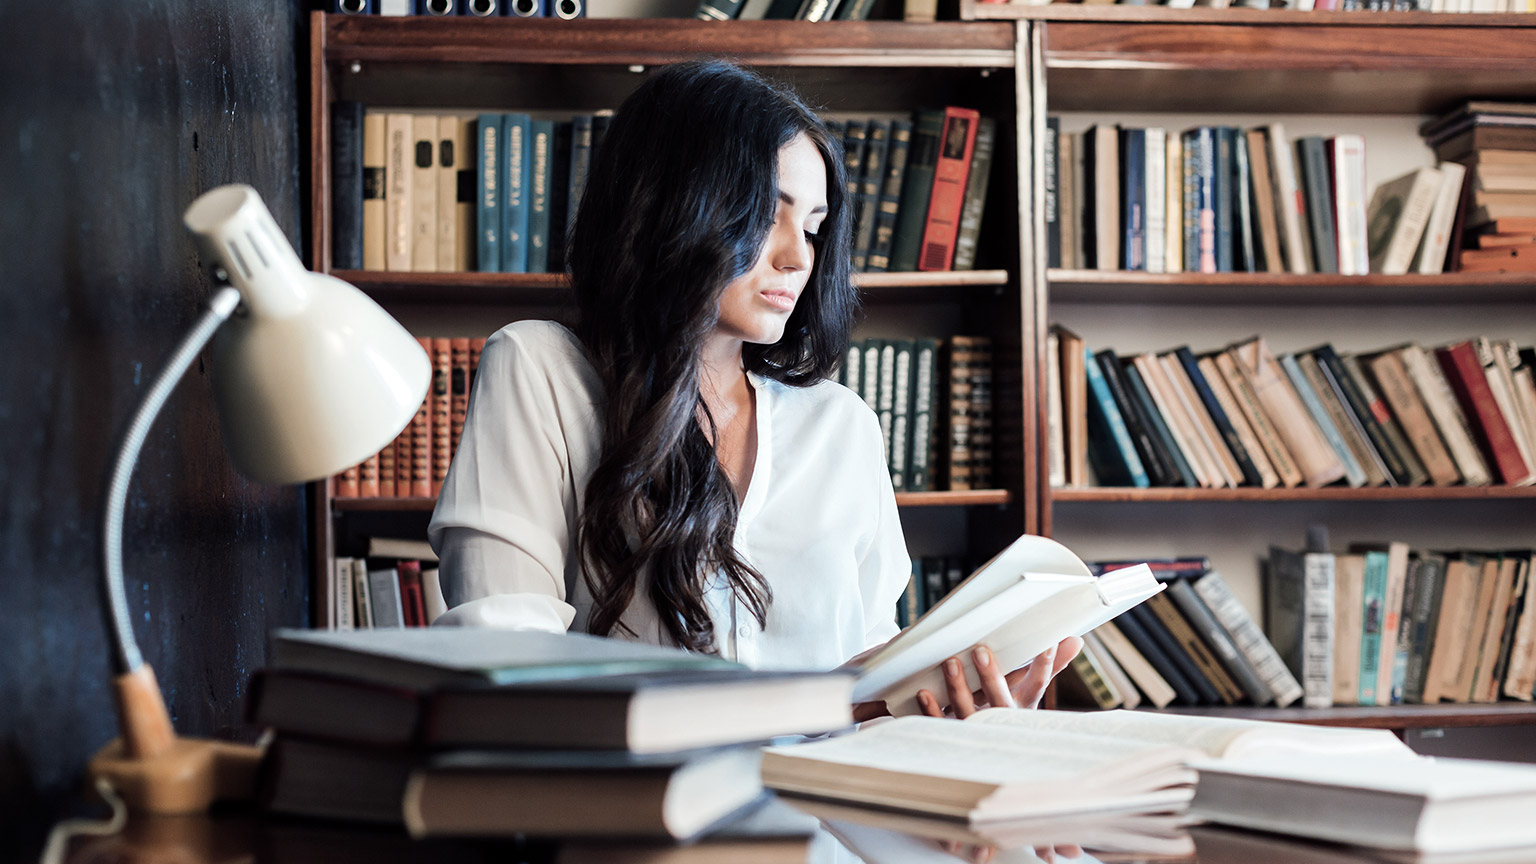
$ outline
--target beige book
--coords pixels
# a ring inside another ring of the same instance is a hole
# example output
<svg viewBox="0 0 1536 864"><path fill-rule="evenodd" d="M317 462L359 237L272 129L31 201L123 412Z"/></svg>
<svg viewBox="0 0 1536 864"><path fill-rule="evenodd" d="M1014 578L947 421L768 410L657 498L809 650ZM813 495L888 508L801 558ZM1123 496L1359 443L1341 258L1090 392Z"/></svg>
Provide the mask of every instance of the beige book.
<svg viewBox="0 0 1536 864"><path fill-rule="evenodd" d="M456 184L455 206L458 246L456 264L459 271L474 271L477 266L477 245L476 222L477 196L476 173L473 155L475 151L477 118L473 116L459 116L455 141L456 161L458 165Z"/></svg>
<svg viewBox="0 0 1536 864"><path fill-rule="evenodd" d="M1132 709L1139 707L1142 701L1142 696L1126 672L1099 639L1094 632L1090 631L1082 636L1085 642L1084 648L1090 651L1093 658L1099 663L1100 671L1119 695L1121 708Z"/></svg>
<svg viewBox="0 0 1536 864"><path fill-rule="evenodd" d="M1532 692L1536 689L1536 599L1529 595L1532 575L1532 556L1528 553L1518 556L1517 564L1520 584L1519 594L1524 601L1513 637L1509 664L1503 685L1502 694L1506 697L1528 702L1533 700Z"/></svg>
<svg viewBox="0 0 1536 864"><path fill-rule="evenodd" d="M1429 661L1422 700L1425 705L1454 698L1455 687L1466 652L1473 611L1476 604L1479 584L1479 562L1468 560L1468 556L1448 557L1435 638Z"/></svg>
<svg viewBox="0 0 1536 864"><path fill-rule="evenodd" d="M1455 702L1468 702L1474 698L1478 671L1482 660L1491 612L1497 592L1499 577L1499 562L1497 556L1480 554L1477 558L1476 597L1466 638L1467 647L1460 665L1452 695Z"/></svg>
<svg viewBox="0 0 1536 864"><path fill-rule="evenodd" d="M1303 198L1300 192L1292 144L1286 134L1283 124L1273 123L1263 127L1268 148L1266 152L1270 164L1275 192L1275 205L1288 271L1295 274L1307 274L1311 267L1310 235L1306 228Z"/></svg>
<svg viewBox="0 0 1536 864"><path fill-rule="evenodd" d="M1262 337L1255 337L1229 349L1241 372L1250 383L1259 403L1272 422L1288 450L1295 458L1307 485L1315 487L1325 486L1344 477L1344 466L1311 417Z"/></svg>
<svg viewBox="0 0 1536 864"><path fill-rule="evenodd" d="M1536 455L1536 372L1528 367L1521 367L1513 370L1511 375L1514 387L1514 401L1517 406L1521 424L1530 438L1533 455ZM1533 471L1533 480L1536 480L1536 471ZM1536 465L1536 461L1527 464Z"/></svg>
<svg viewBox="0 0 1536 864"><path fill-rule="evenodd" d="M1515 581L1518 571L1515 557L1507 555L1489 556L1489 561L1497 561L1497 575L1480 655L1471 690L1470 702L1492 702L1497 700L1498 682L1494 675L1503 650L1503 636L1510 605L1517 599L1514 595Z"/></svg>
<svg viewBox="0 0 1536 864"><path fill-rule="evenodd" d="M1199 359L1198 365L1219 404L1238 437L1239 441L1261 478L1261 487L1267 489L1278 487L1281 481L1257 436L1219 369L1215 358L1207 356Z"/></svg>
<svg viewBox="0 0 1536 864"><path fill-rule="evenodd" d="M1359 686L1363 605L1364 556L1357 554L1338 554L1335 559L1335 618L1333 672L1333 705L1358 705L1360 700Z"/></svg>
<svg viewBox="0 0 1536 864"><path fill-rule="evenodd" d="M1176 397L1195 422L1195 427L1201 442L1206 447L1228 488L1242 485L1244 478L1240 467L1215 425L1176 354L1168 353L1158 357L1174 387Z"/></svg>
<svg viewBox="0 0 1536 864"><path fill-rule="evenodd" d="M1058 136L1057 148L1058 170L1057 188L1060 253L1060 266L1067 270L1081 269L1082 262L1078 253L1081 221L1081 203L1078 192L1081 187L1081 133L1061 131Z"/></svg>
<svg viewBox="0 0 1536 864"><path fill-rule="evenodd" d="M411 270L418 272L434 272L438 270L438 170L436 166L439 135L437 114L413 115L413 139L411 155L412 174L411 235Z"/></svg>
<svg viewBox="0 0 1536 864"><path fill-rule="evenodd" d="M1046 341L1047 440L1048 466L1048 479L1052 489L1066 486L1066 469L1062 403L1062 390L1060 353L1060 335L1054 330L1047 334Z"/></svg>
<svg viewBox="0 0 1536 864"><path fill-rule="evenodd" d="M1166 206L1165 273L1181 273L1183 268L1183 165L1182 134L1176 130L1169 130L1166 135Z"/></svg>
<svg viewBox="0 0 1536 864"><path fill-rule="evenodd" d="M1119 126L1112 124L1095 124L1084 133L1093 138L1093 164L1085 166L1085 170L1094 173L1094 199L1084 205L1091 206L1095 229L1094 270L1120 270L1121 233L1120 229L1119 150Z"/></svg>
<svg viewBox="0 0 1536 864"><path fill-rule="evenodd" d="M1122 694L1104 669L1099 659L1085 641L1083 647L1073 658L1057 680L1059 701L1065 706L1095 708L1102 710L1118 708L1123 704Z"/></svg>
<svg viewBox="0 0 1536 864"><path fill-rule="evenodd" d="M1455 485L1462 478L1405 367L1400 352L1388 350L1372 356L1364 356L1360 359L1375 379L1380 393L1387 402L1434 485Z"/></svg>
<svg viewBox="0 0 1536 864"><path fill-rule="evenodd" d="M412 269L412 230L413 118L411 114L389 113L386 119L387 148L386 183L386 266L389 271L408 271Z"/></svg>
<svg viewBox="0 0 1536 864"><path fill-rule="evenodd" d="M1214 355L1213 359L1221 376L1237 402L1244 417L1250 424L1266 456L1270 461L1282 485L1288 488L1300 485L1303 481L1302 472L1269 419L1247 379L1242 373L1234 356L1229 352L1224 351Z"/></svg>
<svg viewBox="0 0 1536 864"><path fill-rule="evenodd" d="M1389 482L1385 468L1374 448L1346 409L1324 373L1316 357L1309 353L1295 355L1297 364L1303 375L1316 394L1326 413L1337 429L1346 446L1365 474L1366 486L1381 486Z"/></svg>
<svg viewBox="0 0 1536 864"><path fill-rule="evenodd" d="M364 118L364 192L362 212L363 222L363 266L365 270L380 271L386 270L387 206L387 143L386 116L383 112L367 111Z"/></svg>
<svg viewBox="0 0 1536 864"><path fill-rule="evenodd" d="M1054 328L1059 340L1062 389L1063 434L1066 478L1066 486L1082 487L1089 485L1089 475L1087 453L1087 392L1085 346L1083 340L1070 330L1058 326Z"/></svg>
<svg viewBox="0 0 1536 864"><path fill-rule="evenodd" d="M1402 276L1408 272L1415 253L1420 244L1440 187L1441 173L1434 167L1420 167L1414 171L1379 185L1372 197L1368 211L1368 236L1371 272Z"/></svg>
<svg viewBox="0 0 1536 864"><path fill-rule="evenodd" d="M1504 351L1496 349L1492 341L1479 336L1471 341L1493 397L1508 426L1516 447L1527 466L1536 466L1536 440L1532 440L1531 429L1524 406L1517 396L1515 377ZM1536 481L1536 471L1530 471L1522 482L1514 485L1528 485Z"/></svg>
<svg viewBox="0 0 1536 864"><path fill-rule="evenodd" d="M1265 272L1281 273L1285 271L1280 245L1279 226L1274 198L1275 194L1269 162L1269 153L1266 133L1263 128L1255 128L1244 132L1247 139L1253 191L1253 210L1257 223L1259 244L1263 254Z"/></svg>
<svg viewBox="0 0 1536 864"><path fill-rule="evenodd" d="M1176 445L1180 449L1201 487L1208 488L1225 485L1210 456L1200 444L1192 420L1180 406L1173 393L1172 386L1155 354L1145 353L1131 359L1140 374Z"/></svg>
<svg viewBox="0 0 1536 864"><path fill-rule="evenodd" d="M1442 162L1437 166L1441 173L1440 187L1437 192L1424 233L1411 269L1419 274L1432 275L1441 273L1445 264L1452 230L1460 203L1462 186L1466 175L1466 167L1454 162Z"/></svg>
<svg viewBox="0 0 1536 864"><path fill-rule="evenodd" d="M461 261L458 210L458 173L466 162L459 141L461 118L456 115L439 115L433 149L434 157L433 171L436 175L436 251L437 269L441 272L460 272L465 269Z"/></svg>
<svg viewBox="0 0 1536 864"><path fill-rule="evenodd" d="M1470 426L1438 362L1431 359L1422 347L1416 344L1406 344L1401 349L1404 367L1417 388L1422 399L1463 479L1463 484L1471 486L1483 486L1492 484L1492 476L1487 463L1474 440Z"/></svg>
<svg viewBox="0 0 1536 864"><path fill-rule="evenodd" d="M1157 671L1111 621L1104 624L1092 631L1146 699L1157 708L1165 707L1176 698L1176 692ZM1536 614L1532 614L1532 620L1536 622Z"/></svg>

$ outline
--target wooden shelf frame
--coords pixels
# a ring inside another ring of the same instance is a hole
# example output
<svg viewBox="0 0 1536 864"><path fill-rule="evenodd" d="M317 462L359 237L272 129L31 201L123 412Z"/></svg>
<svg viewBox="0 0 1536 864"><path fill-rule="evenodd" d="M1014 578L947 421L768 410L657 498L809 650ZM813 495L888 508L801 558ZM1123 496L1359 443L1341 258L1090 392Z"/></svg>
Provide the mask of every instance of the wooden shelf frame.
<svg viewBox="0 0 1536 864"><path fill-rule="evenodd" d="M1485 487L1438 487L1434 486L1355 488L1329 486L1320 488L1266 489L1246 487L1219 489L1197 489L1177 487L1159 487L1143 489L1122 487L1058 488L1050 492L1051 502L1059 504L1086 503L1253 502L1346 502L1492 501L1536 500L1536 487L1489 486Z"/></svg>
<svg viewBox="0 0 1536 864"><path fill-rule="evenodd" d="M896 493L898 507L920 507L925 508L948 507L1007 506L1017 497L1008 490L985 489L981 490L915 492ZM332 513L382 512L410 512L429 513L435 508L436 499L432 497L389 497L385 498L332 498L329 505Z"/></svg>
<svg viewBox="0 0 1536 864"><path fill-rule="evenodd" d="M1226 305L1291 305L1302 303L1321 305L1435 305L1458 306L1485 304L1536 303L1536 273L1472 273L1349 276L1330 274L1208 273L1156 274L1130 271L1052 270L1048 274L1054 302L1083 303Z"/></svg>

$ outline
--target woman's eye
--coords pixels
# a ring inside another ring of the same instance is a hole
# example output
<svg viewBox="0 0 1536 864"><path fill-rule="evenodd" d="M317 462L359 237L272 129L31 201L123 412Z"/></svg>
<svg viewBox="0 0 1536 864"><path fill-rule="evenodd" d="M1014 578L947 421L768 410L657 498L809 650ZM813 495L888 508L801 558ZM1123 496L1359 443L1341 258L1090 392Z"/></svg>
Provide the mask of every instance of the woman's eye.
<svg viewBox="0 0 1536 864"><path fill-rule="evenodd" d="M819 240L820 236L817 232L805 231L804 234L807 241L813 243Z"/></svg>

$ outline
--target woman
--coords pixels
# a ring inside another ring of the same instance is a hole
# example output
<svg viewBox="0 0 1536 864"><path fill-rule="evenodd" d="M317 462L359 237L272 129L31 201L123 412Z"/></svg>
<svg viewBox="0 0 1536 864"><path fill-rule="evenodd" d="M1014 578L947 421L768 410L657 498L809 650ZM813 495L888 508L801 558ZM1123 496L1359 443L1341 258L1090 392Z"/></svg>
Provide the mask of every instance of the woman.
<svg viewBox="0 0 1536 864"><path fill-rule="evenodd" d="M849 266L850 211L839 148L819 119L797 97L736 66L694 61L658 71L617 112L592 166L567 254L579 319L574 333L553 322L518 322L500 330L485 346L464 433L428 533L439 555L448 611L441 623L576 630L712 652L756 667L831 668L894 637L894 608L911 572L876 419L856 394L827 380L847 343L857 302ZM956 675L943 703L963 717L978 704L1034 704L1069 650L1005 677L992 663L975 698ZM864 704L857 715L875 716L883 706ZM941 703L930 694L924 708L939 715Z"/></svg>

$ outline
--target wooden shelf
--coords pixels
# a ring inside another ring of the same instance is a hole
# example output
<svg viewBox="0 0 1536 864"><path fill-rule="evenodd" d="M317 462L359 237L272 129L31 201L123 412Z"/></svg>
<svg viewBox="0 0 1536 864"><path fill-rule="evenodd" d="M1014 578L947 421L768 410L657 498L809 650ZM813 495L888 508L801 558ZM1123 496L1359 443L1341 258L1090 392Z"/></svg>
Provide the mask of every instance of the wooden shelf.
<svg viewBox="0 0 1536 864"><path fill-rule="evenodd" d="M1161 709L1169 713L1310 724L1315 725L1391 729L1498 726L1536 723L1536 703L1518 702L1502 702L1486 704L1399 705L1379 707L1348 706L1327 708L1294 708L1214 707Z"/></svg>
<svg viewBox="0 0 1536 864"><path fill-rule="evenodd" d="M1536 22L1530 14L1460 14L1417 12L1381 12L1274 9L1255 9L1243 7L1178 9L1164 6L1139 6L1057 3L1037 6L1005 3L968 3L973 20L1019 20L1115 23L1140 23L1287 26L1305 25L1391 27L1513 27L1536 28Z"/></svg>
<svg viewBox="0 0 1536 864"><path fill-rule="evenodd" d="M532 274L467 272L451 273L425 273L346 270L337 270L333 275L360 288L381 304L538 305L558 305L571 302L568 281L563 274L536 273ZM956 289L966 289L960 296L977 289L1001 290L1010 283L1010 273L1004 270L855 274L854 281L862 290L862 300L869 305L890 302L943 302L956 298Z"/></svg>
<svg viewBox="0 0 1536 864"><path fill-rule="evenodd" d="M1015 32L1007 22L932 22L875 21L853 22L755 21L714 22L689 19L582 19L578 20L441 18L325 15L323 39L326 61L336 63L361 62L624 65L664 64L706 55L723 56L748 65L804 66L1013 68Z"/></svg>
<svg viewBox="0 0 1536 864"><path fill-rule="evenodd" d="M1130 271L1050 270L1048 277L1053 302L1251 305L1289 305L1301 303L1337 305L1456 305L1536 302L1536 273L1455 273L1439 275L1367 276L1342 276L1334 274L1207 273L1156 274Z"/></svg>
<svg viewBox="0 0 1536 864"><path fill-rule="evenodd" d="M1536 499L1536 487L1491 486L1487 487L1451 487L1422 486L1359 488L1337 487L1278 489L1265 489L1246 487L1222 489L1196 489L1180 487L1162 487L1142 489L1122 487L1060 488L1050 491L1050 498L1056 504L1087 503L1233 502L1240 501L1273 502L1327 501L1372 502L1501 500Z"/></svg>
<svg viewBox="0 0 1536 864"><path fill-rule="evenodd" d="M1014 499L1008 490L967 490L961 491L910 492L896 494L898 507L963 507L967 506L1006 505ZM332 512L414 512L429 513L434 509L437 499L429 497L393 497L389 498L333 498L331 502Z"/></svg>

